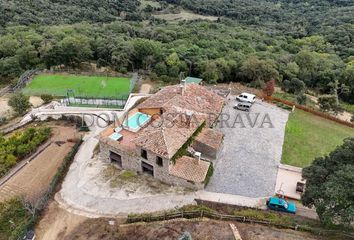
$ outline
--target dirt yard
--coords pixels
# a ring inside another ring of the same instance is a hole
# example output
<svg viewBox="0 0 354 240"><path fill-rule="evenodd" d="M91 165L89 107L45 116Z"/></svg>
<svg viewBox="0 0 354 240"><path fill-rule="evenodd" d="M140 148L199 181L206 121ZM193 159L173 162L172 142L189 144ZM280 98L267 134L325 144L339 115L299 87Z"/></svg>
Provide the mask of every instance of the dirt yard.
<svg viewBox="0 0 354 240"><path fill-rule="evenodd" d="M139 93L149 94L151 92L152 88L153 87L149 84L147 83L143 83L145 84L142 84L140 88Z"/></svg>
<svg viewBox="0 0 354 240"><path fill-rule="evenodd" d="M8 104L8 101L11 95L12 94L7 94L1 97L0 98L0 116L11 117L13 114L13 112L11 108ZM37 108L43 104L43 100L39 97L35 96L31 96L29 100L33 107Z"/></svg>
<svg viewBox="0 0 354 240"><path fill-rule="evenodd" d="M12 115L12 110L10 106L8 106L8 97L6 96L2 96L4 97L0 97L0 116L9 117Z"/></svg>
<svg viewBox="0 0 354 240"><path fill-rule="evenodd" d="M0 188L0 201L3 201L17 195L23 195L27 198L33 200L46 190L50 182L64 158L70 151L75 143L67 142L67 139L79 137L73 125L64 126L62 122L60 126L53 123L47 125L52 127L53 137L48 141L52 141L50 145L27 165L17 173L3 185ZM61 144L57 143L61 142Z"/></svg>
<svg viewBox="0 0 354 240"><path fill-rule="evenodd" d="M72 231L88 219L85 217L73 214L72 214L61 208L58 205L54 200L49 205L45 212L36 229L37 239L41 240L56 239L62 239L66 236L70 235L71 236L70 232Z"/></svg>
<svg viewBox="0 0 354 240"><path fill-rule="evenodd" d="M223 240L234 239L230 224L231 222L204 219L198 220L174 220L162 222L146 223L141 223L125 225L119 225L122 220L112 219L87 219L71 214L66 214L60 209L51 205L49 213L42 220L39 227L37 229L38 239L59 239L72 240L83 239L88 240L103 239L125 239L130 240L153 239L178 239L185 232L189 232L194 240ZM274 240L278 239L287 240L317 240L316 236L306 233L289 230L279 229L253 224L245 224L236 222L232 222L237 227L243 240Z"/></svg>

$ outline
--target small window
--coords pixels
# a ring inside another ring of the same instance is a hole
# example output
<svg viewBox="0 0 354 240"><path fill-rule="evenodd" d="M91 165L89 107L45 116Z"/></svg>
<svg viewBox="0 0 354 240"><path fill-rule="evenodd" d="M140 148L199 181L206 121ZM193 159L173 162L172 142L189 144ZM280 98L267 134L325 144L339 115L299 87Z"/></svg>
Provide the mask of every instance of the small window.
<svg viewBox="0 0 354 240"><path fill-rule="evenodd" d="M141 151L141 157L145 159L147 159L147 151L143 149Z"/></svg>
<svg viewBox="0 0 354 240"><path fill-rule="evenodd" d="M163 166L163 159L161 157L157 156L156 159L156 161L157 165L162 166Z"/></svg>

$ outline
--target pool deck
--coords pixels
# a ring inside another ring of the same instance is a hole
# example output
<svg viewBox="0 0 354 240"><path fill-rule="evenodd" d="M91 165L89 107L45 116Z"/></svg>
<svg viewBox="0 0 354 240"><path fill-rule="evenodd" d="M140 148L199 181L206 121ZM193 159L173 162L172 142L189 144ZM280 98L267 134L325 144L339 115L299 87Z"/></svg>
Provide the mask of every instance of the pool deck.
<svg viewBox="0 0 354 240"><path fill-rule="evenodd" d="M127 120L125 120L123 124L122 123L124 129L129 130L127 131L137 132L142 128L147 125L150 121L151 120L151 116L148 115L140 112L135 112L134 114L129 116ZM141 116L138 116L139 115Z"/></svg>

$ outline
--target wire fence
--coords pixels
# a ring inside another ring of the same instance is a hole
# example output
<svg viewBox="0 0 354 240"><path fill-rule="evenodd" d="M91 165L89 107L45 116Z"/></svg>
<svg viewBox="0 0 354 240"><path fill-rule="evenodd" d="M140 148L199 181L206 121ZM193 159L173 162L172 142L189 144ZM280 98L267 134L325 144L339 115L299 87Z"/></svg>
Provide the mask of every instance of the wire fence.
<svg viewBox="0 0 354 240"><path fill-rule="evenodd" d="M347 238L354 239L354 233L336 230L330 230L319 228L314 228L309 226L293 224L282 224L269 220L263 220L242 216L222 214L214 212L202 210L197 210L193 211L183 211L152 215L154 214L147 214L135 216L128 216L126 223L149 222L162 221L175 219L182 218L186 219L203 218L207 218L215 220L230 221L234 221L248 223L258 224L271 226L279 228L290 229L294 230L311 232L311 233L319 235L327 235L329 234L342 236Z"/></svg>
<svg viewBox="0 0 354 240"><path fill-rule="evenodd" d="M28 82L32 80L35 75L41 71L38 69L32 69L27 71L20 76L19 79L16 84L13 88L12 91L16 91L20 90L25 87L28 83Z"/></svg>
<svg viewBox="0 0 354 240"><path fill-rule="evenodd" d="M118 108L123 109L130 95L134 89L136 85L139 80L139 76L138 73L133 73L133 74L130 80L129 92L125 94L117 94L116 96L108 97L83 96L83 94L81 94L77 97L74 91L69 91L67 92L67 96L62 101L63 104L67 106L89 107L104 108Z"/></svg>
<svg viewBox="0 0 354 240"><path fill-rule="evenodd" d="M107 98L101 98L99 99L91 97L82 97L76 98L78 97L71 97L69 96L62 100L62 104L68 106L89 107L95 107L100 108L98 107L107 108L124 108L125 105L128 99L129 95L121 95L116 98L117 99Z"/></svg>

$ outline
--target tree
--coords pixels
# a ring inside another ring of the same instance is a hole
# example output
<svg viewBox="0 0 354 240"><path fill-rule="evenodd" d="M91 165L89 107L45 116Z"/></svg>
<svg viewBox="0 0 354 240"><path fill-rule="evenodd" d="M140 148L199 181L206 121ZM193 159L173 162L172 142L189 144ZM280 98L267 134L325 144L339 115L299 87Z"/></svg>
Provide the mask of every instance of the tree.
<svg viewBox="0 0 354 240"><path fill-rule="evenodd" d="M277 79L279 78L279 74L274 65L270 60L261 60L255 57L250 57L243 63L240 70L241 70L241 74L246 80L251 81L261 81L266 82L272 79Z"/></svg>
<svg viewBox="0 0 354 240"><path fill-rule="evenodd" d="M17 93L13 95L9 98L8 105L12 107L15 112L20 115L23 115L31 106L30 102L29 101L29 97L26 96L21 93Z"/></svg>
<svg viewBox="0 0 354 240"><path fill-rule="evenodd" d="M205 64L204 69L204 71L202 75L203 79L205 79L208 83L212 83L213 84L217 82L218 78L218 71L217 67L215 63L211 61L209 61Z"/></svg>
<svg viewBox="0 0 354 240"><path fill-rule="evenodd" d="M273 79L271 80L266 82L266 83L263 89L263 93L268 97L271 97L273 94L275 90L275 80Z"/></svg>
<svg viewBox="0 0 354 240"><path fill-rule="evenodd" d="M303 169L302 177L306 179L306 186L305 191L302 197L302 203L306 206L310 207L315 206L320 219L325 224L343 224L350 225L354 220L354 166L354 138L350 138L345 140L343 145L339 146L327 156L316 158L310 166Z"/></svg>
<svg viewBox="0 0 354 240"><path fill-rule="evenodd" d="M287 92L297 94L304 92L305 92L306 86L306 84L302 81L296 78L294 78L290 80L284 80L282 84L282 89Z"/></svg>
<svg viewBox="0 0 354 240"><path fill-rule="evenodd" d="M323 95L319 97L318 100L319 105L322 111L326 112L331 111L335 112L335 114L337 114L343 110L340 105L339 106L338 100L336 95Z"/></svg>
<svg viewBox="0 0 354 240"><path fill-rule="evenodd" d="M160 75L158 76L165 75L167 74L167 68L165 63L164 62L160 62L155 65L155 70L156 74Z"/></svg>

